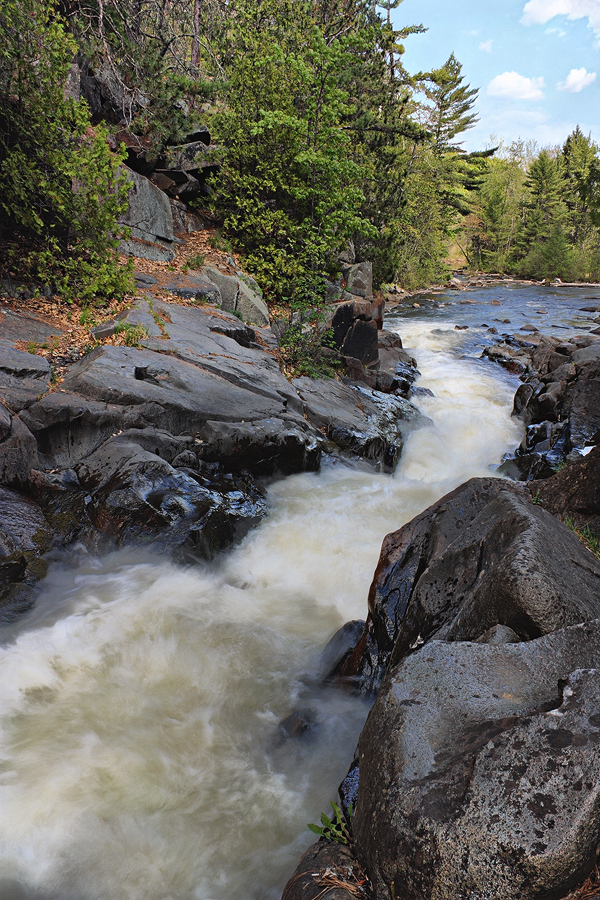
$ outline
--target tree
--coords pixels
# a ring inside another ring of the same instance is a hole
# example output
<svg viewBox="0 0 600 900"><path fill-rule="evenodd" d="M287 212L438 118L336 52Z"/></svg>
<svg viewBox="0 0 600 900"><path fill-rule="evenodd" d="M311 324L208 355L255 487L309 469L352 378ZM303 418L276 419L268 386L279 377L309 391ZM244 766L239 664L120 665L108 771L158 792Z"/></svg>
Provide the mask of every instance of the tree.
<svg viewBox="0 0 600 900"><path fill-rule="evenodd" d="M0 63L0 206L4 210L3 236L10 242L4 265L54 284L66 295L78 294L84 299L121 293L130 286L130 269L119 267L117 249L119 229L118 218L126 205L127 187L117 174L122 155L109 153L104 129L91 130L88 107L65 95L65 86L76 48L51 0L6 0L0 10L0 30L5 37ZM26 258L15 235L19 232L30 250Z"/></svg>
<svg viewBox="0 0 600 900"><path fill-rule="evenodd" d="M340 72L347 64L354 37L347 34L329 41L315 20L313 6L303 0L265 0L260 5L249 0L238 5L229 38L235 51L225 59L228 89L224 104L217 106L211 118L211 130L228 151L216 191L215 212L221 217L224 229L244 252L245 259L272 300L285 298L295 304L317 300L325 272L353 233L372 230L370 225L361 215L361 167L350 152L351 137L341 124L349 105L348 93L339 86Z"/></svg>
<svg viewBox="0 0 600 900"><path fill-rule="evenodd" d="M473 109L478 93L478 89L473 89L468 85L463 84L462 66L452 53L442 67L427 74L420 74L416 79L422 81L422 89L428 101L428 124L432 134L432 144L436 153L440 155L457 146L453 143L456 136L473 127L479 121Z"/></svg>

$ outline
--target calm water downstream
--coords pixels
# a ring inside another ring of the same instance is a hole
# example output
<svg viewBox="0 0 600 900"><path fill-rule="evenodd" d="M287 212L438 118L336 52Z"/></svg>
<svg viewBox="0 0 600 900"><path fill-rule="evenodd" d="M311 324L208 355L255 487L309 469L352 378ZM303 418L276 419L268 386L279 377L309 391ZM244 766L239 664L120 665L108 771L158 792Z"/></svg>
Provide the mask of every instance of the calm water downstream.
<svg viewBox="0 0 600 900"><path fill-rule="evenodd" d="M515 288L490 289L434 299L456 305L413 310L388 320L417 358L422 375L419 384L435 394L418 398L418 405L434 423L410 434L399 468L392 478L365 467L328 463L320 473L295 476L270 486L271 514L239 547L210 567L181 568L155 558L123 552L99 560L80 553L53 565L36 609L22 622L4 629L0 655L0 898L43 900L275 900L312 836L305 827L325 810L347 768L367 710L361 702L310 687L321 648L346 620L365 617L367 593L383 537L471 475L486 475L521 439L519 427L509 418L516 381L494 365L477 359L489 337L483 325L516 331L492 320L520 316L538 326L559 324L565 332L595 325L577 309L600 290L587 289L572 297ZM277 723L298 707L313 709L318 725L312 741L279 741ZM480 302L460 306L463 295ZM469 324L469 331L455 331L456 323Z"/></svg>

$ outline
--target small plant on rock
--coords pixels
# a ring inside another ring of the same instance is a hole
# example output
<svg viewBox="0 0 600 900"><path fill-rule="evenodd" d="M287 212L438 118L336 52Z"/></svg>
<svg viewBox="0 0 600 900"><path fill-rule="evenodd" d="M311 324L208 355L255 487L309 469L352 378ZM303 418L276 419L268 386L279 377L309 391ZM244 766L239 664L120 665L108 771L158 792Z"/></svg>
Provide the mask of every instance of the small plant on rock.
<svg viewBox="0 0 600 900"><path fill-rule="evenodd" d="M307 825L308 829L320 836L335 842L348 845L352 844L352 837L343 812L335 802L329 801L333 811L331 819L323 812L320 818L321 822L321 826L311 823ZM350 804L348 812L351 820L352 814L352 804Z"/></svg>

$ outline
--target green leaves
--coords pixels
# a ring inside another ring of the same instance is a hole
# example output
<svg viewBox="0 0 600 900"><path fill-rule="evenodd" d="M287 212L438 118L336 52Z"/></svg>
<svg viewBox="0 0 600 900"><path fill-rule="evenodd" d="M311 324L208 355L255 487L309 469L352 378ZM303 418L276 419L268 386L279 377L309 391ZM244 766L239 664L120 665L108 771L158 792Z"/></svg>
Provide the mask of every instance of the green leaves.
<svg viewBox="0 0 600 900"><path fill-rule="evenodd" d="M324 812L320 816L321 826L314 824L308 824L307 828L314 833L329 840L348 845L352 844L352 837L343 813L337 804L330 800L330 804L333 810L333 815L330 819ZM349 805L349 817L352 818L352 804Z"/></svg>
<svg viewBox="0 0 600 900"><path fill-rule="evenodd" d="M79 295L83 300L123 293L131 284L131 267L119 267L117 249L119 232L118 219L127 202L127 186L117 172L123 156L109 152L106 129L91 130L88 106L65 95L65 83L77 48L72 38L68 36L51 0L6 0L0 11L0 30L6 37L6 51L0 63L0 203L12 229L22 229L32 248L21 262L20 273L39 278L60 288L65 297Z"/></svg>

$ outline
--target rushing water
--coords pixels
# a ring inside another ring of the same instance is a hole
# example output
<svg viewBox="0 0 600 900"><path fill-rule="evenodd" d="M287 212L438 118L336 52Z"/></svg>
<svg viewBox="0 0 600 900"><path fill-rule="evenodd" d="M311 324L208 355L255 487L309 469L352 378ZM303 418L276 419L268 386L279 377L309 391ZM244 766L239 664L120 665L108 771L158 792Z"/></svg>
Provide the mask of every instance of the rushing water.
<svg viewBox="0 0 600 900"><path fill-rule="evenodd" d="M211 566L186 568L138 553L122 552L99 559L78 552L53 564L36 609L22 622L5 628L0 661L0 898L39 900L275 900L311 837L305 823L317 821L347 769L367 710L360 701L315 687L319 652L333 632L348 619L365 617L367 592L383 537L468 477L487 474L522 437L509 415L516 382L494 365L478 360L486 329L454 330L454 323L475 314L472 307L457 306L390 321L416 356L422 375L419 383L435 395L418 397L418 404L433 423L410 434L397 473L391 478L362 465L326 463L320 473L289 477L270 486L270 516L236 549ZM311 708L317 725L310 739L282 740L277 725L293 710Z"/></svg>

